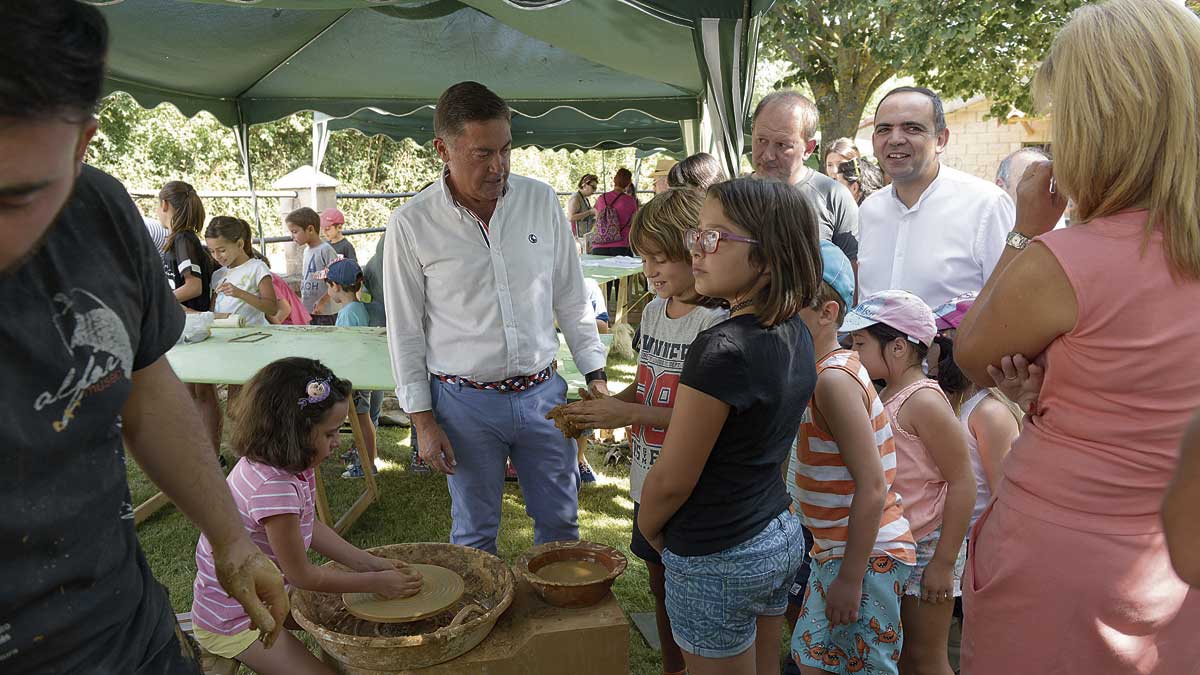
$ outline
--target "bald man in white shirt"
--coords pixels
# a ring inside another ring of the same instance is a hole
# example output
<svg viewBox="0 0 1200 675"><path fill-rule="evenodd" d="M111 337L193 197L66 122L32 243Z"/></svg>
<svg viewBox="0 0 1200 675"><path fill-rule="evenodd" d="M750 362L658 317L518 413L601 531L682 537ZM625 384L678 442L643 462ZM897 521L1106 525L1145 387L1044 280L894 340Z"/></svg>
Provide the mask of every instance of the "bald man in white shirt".
<svg viewBox="0 0 1200 675"><path fill-rule="evenodd" d="M462 81L443 92L435 111L435 147L445 165L442 177L391 214L384 249L384 284L389 346L400 406L410 415L422 459L448 476L453 521L450 542L496 553L506 459L510 458L519 475L527 512L534 520L535 543L578 538L577 514L579 477L575 442L565 438L545 416L551 408L565 402L566 383L553 369L558 347L555 320L591 390L606 395L605 350L598 335L572 234L553 188L539 181L509 174L510 111L502 99L479 83Z"/></svg>
<svg viewBox="0 0 1200 675"><path fill-rule="evenodd" d="M939 159L949 140L942 103L935 93L925 88L901 87L889 92L880 102L874 119L873 147L882 169L892 178L892 184L872 194L860 205L859 299L890 288L910 291L933 308L967 291L979 292L999 259L1015 220L1015 207L1010 197L999 186L942 164Z"/></svg>

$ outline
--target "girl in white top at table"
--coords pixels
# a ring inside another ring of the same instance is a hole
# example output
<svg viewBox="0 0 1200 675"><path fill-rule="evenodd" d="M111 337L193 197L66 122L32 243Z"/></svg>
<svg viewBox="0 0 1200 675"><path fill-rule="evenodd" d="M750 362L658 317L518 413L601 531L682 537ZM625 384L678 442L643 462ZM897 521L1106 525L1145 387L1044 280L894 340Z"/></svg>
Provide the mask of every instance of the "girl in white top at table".
<svg viewBox="0 0 1200 675"><path fill-rule="evenodd" d="M206 243L215 260L223 266L212 275L213 311L219 316L241 316L246 325L268 325L268 317L273 316L278 308L270 270L266 263L257 256L252 248L250 227L244 220L227 216L219 216L211 219L205 231Z"/></svg>

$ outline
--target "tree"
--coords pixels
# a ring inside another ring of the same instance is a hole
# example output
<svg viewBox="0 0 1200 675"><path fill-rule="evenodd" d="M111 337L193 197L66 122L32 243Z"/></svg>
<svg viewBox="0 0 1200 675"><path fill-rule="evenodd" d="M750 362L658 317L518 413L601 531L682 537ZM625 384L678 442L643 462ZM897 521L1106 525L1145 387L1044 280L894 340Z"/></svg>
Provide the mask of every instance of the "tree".
<svg viewBox="0 0 1200 675"><path fill-rule="evenodd" d="M843 136L854 137L868 102L881 86L895 76L910 76L947 98L984 94L992 100L992 116L1004 116L1012 107L1032 111L1029 82L1057 32L1083 0L977 0L780 0L765 18L761 34L765 57L787 60L792 71L776 85L783 87L808 85L820 113L821 138L826 143Z"/></svg>

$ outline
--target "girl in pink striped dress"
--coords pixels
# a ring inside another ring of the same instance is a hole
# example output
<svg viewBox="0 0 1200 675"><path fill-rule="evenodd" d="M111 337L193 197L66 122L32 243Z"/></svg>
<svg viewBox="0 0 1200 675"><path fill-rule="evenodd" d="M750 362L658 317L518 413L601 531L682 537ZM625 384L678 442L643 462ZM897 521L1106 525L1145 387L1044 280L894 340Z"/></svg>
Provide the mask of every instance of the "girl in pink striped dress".
<svg viewBox="0 0 1200 675"><path fill-rule="evenodd" d="M317 361L303 358L285 358L267 365L248 382L237 403L232 445L241 458L226 479L250 538L281 568L287 584L308 590L331 593L374 592L391 598L414 595L422 587L420 575L399 561L377 557L355 547L314 517L315 467L339 447L338 429L348 414L350 385ZM270 649L264 647L242 606L223 589L217 579L210 542L202 535L195 550L197 567L192 614L195 638L208 652L240 661L260 674L333 673L328 667L317 660L298 639L285 630ZM309 548L353 570L345 573L311 564L306 554Z"/></svg>

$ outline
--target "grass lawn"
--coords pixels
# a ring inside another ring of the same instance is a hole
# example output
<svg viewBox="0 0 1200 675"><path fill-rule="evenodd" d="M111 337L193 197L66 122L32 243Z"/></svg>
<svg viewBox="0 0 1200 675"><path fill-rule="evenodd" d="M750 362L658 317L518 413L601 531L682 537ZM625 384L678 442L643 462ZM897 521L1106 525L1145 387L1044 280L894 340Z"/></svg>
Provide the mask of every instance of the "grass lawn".
<svg viewBox="0 0 1200 675"><path fill-rule="evenodd" d="M381 427L379 435L380 472L378 478L381 496L348 531L347 540L362 548L402 542L447 541L451 525L449 496L443 475L416 475L407 471L410 450L408 429ZM628 494L628 466L603 467L603 457L589 451L589 458L598 473L598 482L581 488L579 509L580 537L616 547L629 557L629 567L612 588L625 613L653 611L645 565L628 551L633 506ZM138 535L156 577L168 588L176 612L190 611L195 570L194 551L199 531L174 508L166 507L138 527ZM507 483L505 489L499 547L499 556L509 563L533 544L532 521L526 514L518 484ZM322 470L332 513L344 513L363 488L362 481L342 480L340 460L327 460ZM631 623L629 648L630 672L639 675L653 675L661 672L658 653L651 650ZM131 460L127 472L135 506L158 491ZM629 362L611 358L607 367L614 393L633 380L634 366ZM343 447L349 447L349 436L343 436ZM322 560L314 553L313 560Z"/></svg>

